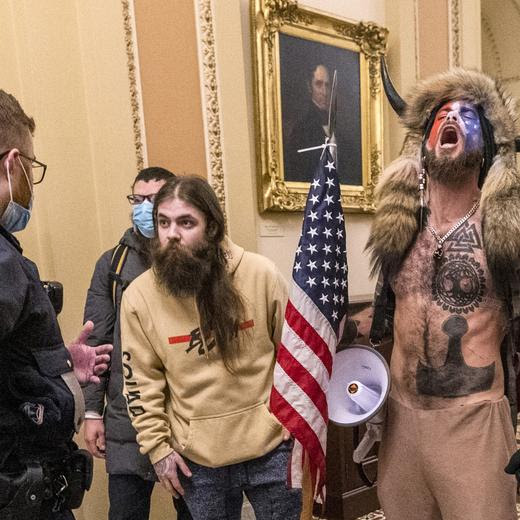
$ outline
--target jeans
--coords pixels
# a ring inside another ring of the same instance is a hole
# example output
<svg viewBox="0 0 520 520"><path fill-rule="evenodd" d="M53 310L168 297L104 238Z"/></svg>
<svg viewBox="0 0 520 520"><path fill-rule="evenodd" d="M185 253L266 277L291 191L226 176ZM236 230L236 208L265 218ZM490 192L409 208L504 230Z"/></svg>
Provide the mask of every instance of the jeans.
<svg viewBox="0 0 520 520"><path fill-rule="evenodd" d="M150 501L155 482L145 480L136 475L121 475L109 474L109 500L110 504L109 513L109 520L148 520L150 512ZM190 513L182 499L174 500L173 501L177 514L177 520L192 520Z"/></svg>
<svg viewBox="0 0 520 520"><path fill-rule="evenodd" d="M192 515L195 520L240 520L244 492L253 508L257 520L298 520L301 512L301 489L289 489L286 484L288 464L292 447L292 440L282 443L272 451L261 457L240 463L216 468L211 468L197 464L187 459L185 461L193 475L189 479L180 472L179 477L185 492L184 499Z"/></svg>

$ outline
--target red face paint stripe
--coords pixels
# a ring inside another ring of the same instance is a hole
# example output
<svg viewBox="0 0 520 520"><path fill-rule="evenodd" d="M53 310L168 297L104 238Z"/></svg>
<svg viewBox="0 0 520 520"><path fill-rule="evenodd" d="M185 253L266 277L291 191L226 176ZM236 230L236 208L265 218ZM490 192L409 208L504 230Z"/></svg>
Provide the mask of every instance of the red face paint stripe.
<svg viewBox="0 0 520 520"><path fill-rule="evenodd" d="M242 330L253 327L254 325L254 320L252 319L250 320L249 320L240 324L239 327Z"/></svg>
<svg viewBox="0 0 520 520"><path fill-rule="evenodd" d="M168 337L168 342L170 345L180 343L189 342L191 337L190 335L187 335L183 336Z"/></svg>

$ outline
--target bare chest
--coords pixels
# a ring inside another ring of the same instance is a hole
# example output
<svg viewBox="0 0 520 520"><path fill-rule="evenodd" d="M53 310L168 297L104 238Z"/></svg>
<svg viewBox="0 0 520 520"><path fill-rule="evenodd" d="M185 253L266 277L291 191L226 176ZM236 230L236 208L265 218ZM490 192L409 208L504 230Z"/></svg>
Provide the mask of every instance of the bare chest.
<svg viewBox="0 0 520 520"><path fill-rule="evenodd" d="M439 244L428 230L424 230L419 236L393 282L393 288L397 298L404 300L411 298L452 314L467 315L481 308L502 309L502 302L497 296L487 265L485 253L483 248L480 224L479 220L472 220L467 222L443 243L441 258L437 259L433 256Z"/></svg>
<svg viewBox="0 0 520 520"><path fill-rule="evenodd" d="M398 387L414 399L418 399L424 404L424 398L432 399L451 400L455 397L463 398L484 392L498 392L501 386L500 345L506 329L506 316L502 300L497 295L487 266L479 218L469 220L444 242L441 259L433 258L439 244L428 230L422 232L411 249L399 272L391 282L396 296L396 308L394 324L394 339L393 372Z"/></svg>

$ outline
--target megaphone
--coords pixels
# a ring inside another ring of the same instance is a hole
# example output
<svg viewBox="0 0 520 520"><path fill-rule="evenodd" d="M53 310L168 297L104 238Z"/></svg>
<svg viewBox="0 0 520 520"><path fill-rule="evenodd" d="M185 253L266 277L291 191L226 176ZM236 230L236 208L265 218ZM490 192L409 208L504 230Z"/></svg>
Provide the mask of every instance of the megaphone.
<svg viewBox="0 0 520 520"><path fill-rule="evenodd" d="M339 352L335 356L327 396L329 418L333 423L343 426L355 426L367 422L381 410L387 398L390 388L390 373L388 365L382 355L373 348L362 345L353 345L348 348Z"/></svg>

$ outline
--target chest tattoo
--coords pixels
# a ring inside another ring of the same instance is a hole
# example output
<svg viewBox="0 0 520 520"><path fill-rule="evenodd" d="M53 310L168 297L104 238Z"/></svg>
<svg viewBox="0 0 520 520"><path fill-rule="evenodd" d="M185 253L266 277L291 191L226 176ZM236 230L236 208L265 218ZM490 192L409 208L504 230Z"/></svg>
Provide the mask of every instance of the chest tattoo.
<svg viewBox="0 0 520 520"><path fill-rule="evenodd" d="M452 315L442 324L442 330L448 337L448 346L445 364L437 368L418 362L416 376L417 393L421 394L439 397L460 397L488 390L491 388L495 375L495 363L482 367L472 367L467 365L464 360L461 348L462 337L468 332L468 325L466 319L459 315Z"/></svg>
<svg viewBox="0 0 520 520"><path fill-rule="evenodd" d="M445 253L453 252L464 253L473 253L475 249L482 250L482 243L480 235L475 224L466 222L462 227L455 232L447 243L444 249Z"/></svg>
<svg viewBox="0 0 520 520"><path fill-rule="evenodd" d="M432 281L432 296L435 303L443 309L451 313L462 314L466 314L476 309L482 301L485 290L486 289L484 271L479 263L469 254L456 254L444 255L438 265Z"/></svg>

